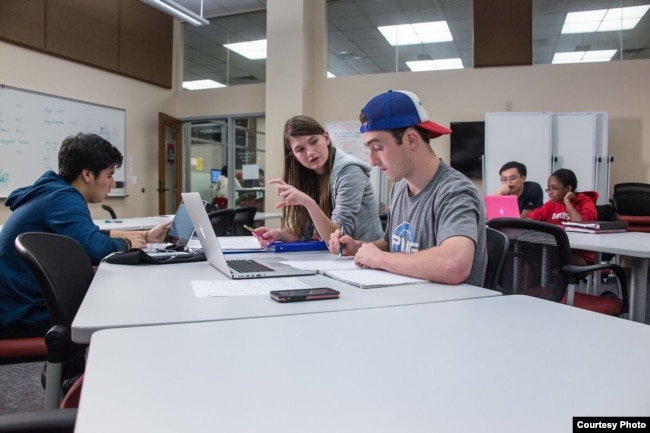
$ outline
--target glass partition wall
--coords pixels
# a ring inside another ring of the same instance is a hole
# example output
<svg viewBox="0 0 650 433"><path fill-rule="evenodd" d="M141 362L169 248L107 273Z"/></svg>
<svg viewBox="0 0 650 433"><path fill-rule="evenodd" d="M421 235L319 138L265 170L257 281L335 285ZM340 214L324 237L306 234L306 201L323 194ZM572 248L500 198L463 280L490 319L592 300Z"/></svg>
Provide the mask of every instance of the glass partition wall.
<svg viewBox="0 0 650 433"><path fill-rule="evenodd" d="M474 0L439 0L435 1L409 0L347 0L327 2L328 48L328 77L383 73L470 68L474 67ZM650 13L650 0L532 0L532 38L533 64L621 61L650 58ZM266 10L211 17L209 26L184 26L184 81L209 82L218 87L266 82ZM249 2L241 2L241 8L249 6ZM205 16L212 16L209 6ZM240 51L240 47L247 47L249 51Z"/></svg>
<svg viewBox="0 0 650 433"><path fill-rule="evenodd" d="M215 204L219 208L234 208L242 206L256 206L259 212L264 212L265 134L265 117L258 115L241 117L229 117L188 121L184 123L184 138L186 153L185 190L199 192L206 202ZM226 183L221 177L223 176L228 179Z"/></svg>

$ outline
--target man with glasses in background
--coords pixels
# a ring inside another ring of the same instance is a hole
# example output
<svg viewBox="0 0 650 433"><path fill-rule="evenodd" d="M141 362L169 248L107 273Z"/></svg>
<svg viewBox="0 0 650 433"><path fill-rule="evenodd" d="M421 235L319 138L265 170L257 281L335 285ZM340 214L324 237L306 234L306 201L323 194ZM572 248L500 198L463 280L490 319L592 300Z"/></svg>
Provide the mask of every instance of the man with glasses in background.
<svg viewBox="0 0 650 433"><path fill-rule="evenodd" d="M537 182L526 181L527 169L525 165L519 162L511 161L503 165L499 171L501 183L501 186L496 190L495 195L515 195L517 198L521 218L526 217L529 212L539 207L543 204L543 192L541 187Z"/></svg>

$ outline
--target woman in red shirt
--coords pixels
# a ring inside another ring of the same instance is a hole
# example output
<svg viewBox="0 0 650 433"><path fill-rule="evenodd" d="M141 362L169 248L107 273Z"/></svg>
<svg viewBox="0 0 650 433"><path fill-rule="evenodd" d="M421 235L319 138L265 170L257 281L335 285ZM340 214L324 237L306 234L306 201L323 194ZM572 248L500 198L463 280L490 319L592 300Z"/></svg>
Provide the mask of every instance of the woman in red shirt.
<svg viewBox="0 0 650 433"><path fill-rule="evenodd" d="M559 225L564 222L596 221L597 215L596 202L598 198L598 193L594 191L576 192L577 186L577 178L574 172L568 169L559 169L552 173L548 180L546 191L551 199L540 207L530 212L526 217L531 219ZM572 260L573 264L582 264L593 263L595 253L578 250L573 250L575 254Z"/></svg>

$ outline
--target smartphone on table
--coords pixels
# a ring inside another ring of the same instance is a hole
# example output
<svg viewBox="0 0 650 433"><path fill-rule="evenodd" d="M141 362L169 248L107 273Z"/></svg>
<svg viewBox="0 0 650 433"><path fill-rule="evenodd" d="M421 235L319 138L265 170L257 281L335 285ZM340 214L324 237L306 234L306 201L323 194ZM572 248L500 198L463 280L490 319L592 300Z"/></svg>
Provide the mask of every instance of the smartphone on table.
<svg viewBox="0 0 650 433"><path fill-rule="evenodd" d="M288 302L294 302L327 299L332 299L339 298L340 291L329 288L312 288L308 289L280 290L270 292L271 299L281 303Z"/></svg>

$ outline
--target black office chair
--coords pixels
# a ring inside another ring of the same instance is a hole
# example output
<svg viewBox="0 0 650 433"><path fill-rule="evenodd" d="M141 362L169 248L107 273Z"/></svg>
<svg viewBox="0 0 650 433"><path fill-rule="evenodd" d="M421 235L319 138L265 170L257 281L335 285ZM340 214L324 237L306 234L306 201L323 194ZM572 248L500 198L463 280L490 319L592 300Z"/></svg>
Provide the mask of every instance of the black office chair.
<svg viewBox="0 0 650 433"><path fill-rule="evenodd" d="M0 416L0 433L73 433L78 409L74 408L68 408L66 409L58 409L33 412L27 412L4 415Z"/></svg>
<svg viewBox="0 0 650 433"><path fill-rule="evenodd" d="M646 216L650 215L650 184L646 183L632 182L614 184L613 195L611 202L615 208L617 213L621 215L638 216Z"/></svg>
<svg viewBox="0 0 650 433"><path fill-rule="evenodd" d="M233 219L231 233L229 233L233 236L238 236L251 235L243 226L246 225L252 227L254 224L254 219L257 212L257 206L245 206L243 207L239 207L234 210L234 214Z"/></svg>
<svg viewBox="0 0 650 433"><path fill-rule="evenodd" d="M509 237L509 246L498 282L499 289L507 294L525 294L590 310L616 316L620 316L629 312L629 299L626 275L621 267L615 264L598 264L583 266L571 265L571 249L568 237L562 227L548 223L518 218L496 218L488 222L489 227L501 231ZM621 299L610 292L605 297L576 292L575 289L579 281L587 274L609 268L614 274L618 282Z"/></svg>
<svg viewBox="0 0 650 433"><path fill-rule="evenodd" d="M70 337L70 330L72 322L94 277L94 271L91 261L82 246L73 238L52 233L26 232L16 237L15 244L20 256L34 273L46 303L52 325L45 338L48 353L46 366L42 376L46 392L45 409L53 409L58 407L62 396L62 383L73 379L83 373L85 365L85 353L87 346L73 343Z"/></svg>
<svg viewBox="0 0 650 433"><path fill-rule="evenodd" d="M112 207L106 204L102 204L101 207L109 213L111 217L111 219L117 219L116 213Z"/></svg>
<svg viewBox="0 0 650 433"><path fill-rule="evenodd" d="M483 287L494 290L499 290L498 285L500 276L505 258L508 251L509 243L508 236L501 232L488 226L486 229L486 239L488 260Z"/></svg>
<svg viewBox="0 0 650 433"><path fill-rule="evenodd" d="M221 209L208 213L208 217L212 225L214 231L217 236L229 236L232 229L233 220L234 216L234 209L225 208L227 209Z"/></svg>
<svg viewBox="0 0 650 433"><path fill-rule="evenodd" d="M626 221L630 224L626 231L641 232L650 232L650 184L634 182L614 184L614 190L613 197L609 200L615 208L619 216L619 221Z"/></svg>

